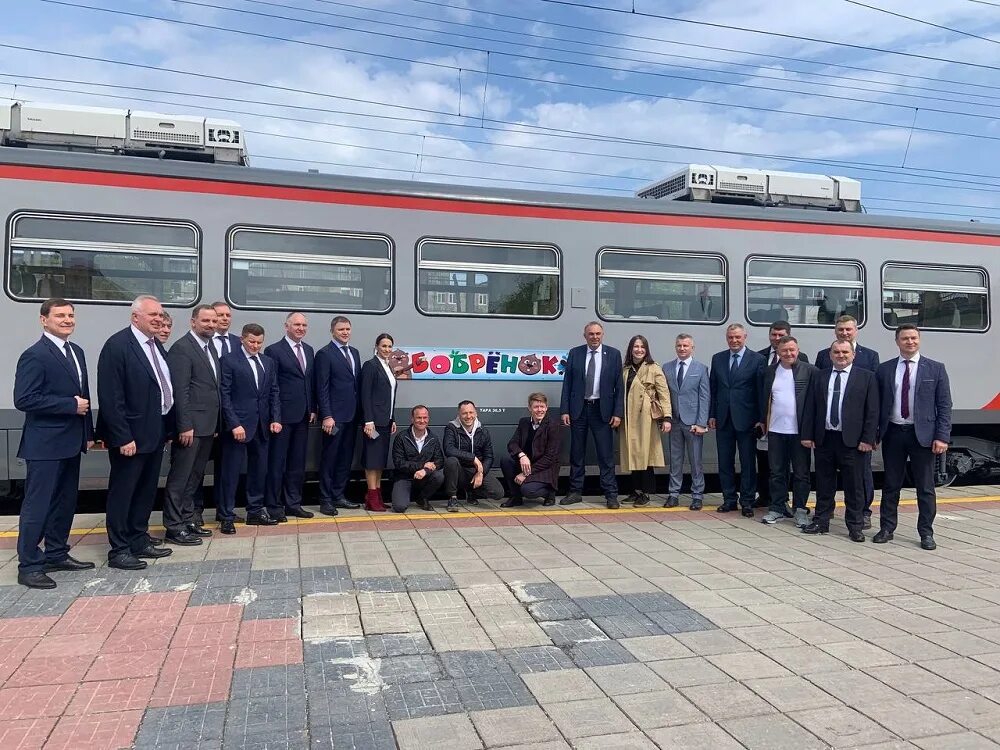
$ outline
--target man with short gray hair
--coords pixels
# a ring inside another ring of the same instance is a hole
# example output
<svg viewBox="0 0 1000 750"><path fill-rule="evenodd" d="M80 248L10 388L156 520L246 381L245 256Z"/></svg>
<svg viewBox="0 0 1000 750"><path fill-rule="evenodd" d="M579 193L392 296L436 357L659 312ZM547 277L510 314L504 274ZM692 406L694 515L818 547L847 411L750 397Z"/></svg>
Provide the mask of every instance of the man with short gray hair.
<svg viewBox="0 0 1000 750"><path fill-rule="evenodd" d="M709 370L704 364L694 359L695 342L691 334L683 333L676 337L675 346L676 358L663 366L671 398L672 427L669 436L670 474L668 494L664 507L677 507L682 486L685 452L687 452L691 474L691 497L690 510L700 510L702 506L705 483L702 455L704 436L708 431L710 399Z"/></svg>

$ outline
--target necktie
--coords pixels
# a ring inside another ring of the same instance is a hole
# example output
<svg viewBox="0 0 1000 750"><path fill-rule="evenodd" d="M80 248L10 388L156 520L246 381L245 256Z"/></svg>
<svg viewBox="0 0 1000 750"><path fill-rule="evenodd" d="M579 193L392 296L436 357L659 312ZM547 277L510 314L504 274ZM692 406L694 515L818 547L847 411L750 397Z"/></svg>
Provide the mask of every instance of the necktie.
<svg viewBox="0 0 1000 750"><path fill-rule="evenodd" d="M149 338L146 343L150 347L152 360L161 391L162 395L162 410L164 414L168 412L173 404L172 392L168 381L160 365L155 345L155 339Z"/></svg>
<svg viewBox="0 0 1000 750"><path fill-rule="evenodd" d="M681 361L678 366L677 381L677 385L678 389L682 386L684 375L685 362Z"/></svg>
<svg viewBox="0 0 1000 750"><path fill-rule="evenodd" d="M593 397L596 373L596 361L595 356L596 350L591 349L589 352L589 356L585 378L585 398L589 399Z"/></svg>
<svg viewBox="0 0 1000 750"><path fill-rule="evenodd" d="M306 369L306 363L305 361L301 343L296 343L296 354L299 366L302 372L305 373Z"/></svg>
<svg viewBox="0 0 1000 750"><path fill-rule="evenodd" d="M842 370L836 370L831 403L830 424L835 428L840 427L840 415L841 389L841 380Z"/></svg>
<svg viewBox="0 0 1000 750"><path fill-rule="evenodd" d="M734 374L738 367L739 360L738 357L739 357L738 353L733 353L732 358L730 370L730 375Z"/></svg>
<svg viewBox="0 0 1000 750"><path fill-rule="evenodd" d="M215 376L218 381L218 375L216 371L215 363L212 357L212 354L210 350L210 344L204 344L204 351L208 360L209 364L214 376Z"/></svg>
<svg viewBox="0 0 1000 750"><path fill-rule="evenodd" d="M774 364L778 361L777 351L773 350L772 351L772 356L769 364L773 365Z"/></svg>
<svg viewBox="0 0 1000 750"><path fill-rule="evenodd" d="M227 335L220 334L217 337L220 341L222 355L226 355L230 353L229 343Z"/></svg>
<svg viewBox="0 0 1000 750"><path fill-rule="evenodd" d="M342 345L341 348L343 354L348 363L349 367L353 374L354 370L354 362L349 349L347 345Z"/></svg>
<svg viewBox="0 0 1000 750"><path fill-rule="evenodd" d="M256 385L258 390L260 390L264 381L264 370L257 356L255 355L251 357L251 358L256 374Z"/></svg>
<svg viewBox="0 0 1000 750"><path fill-rule="evenodd" d="M63 346L65 355L71 366L71 367L76 374L77 384L82 387L82 383L80 380L80 373L77 367L76 362L71 350L70 344L66 341Z"/></svg>
<svg viewBox="0 0 1000 750"><path fill-rule="evenodd" d="M910 419L909 390L910 392L910 368L911 360L904 359L904 370L901 387L901 393L900 414L903 419Z"/></svg>

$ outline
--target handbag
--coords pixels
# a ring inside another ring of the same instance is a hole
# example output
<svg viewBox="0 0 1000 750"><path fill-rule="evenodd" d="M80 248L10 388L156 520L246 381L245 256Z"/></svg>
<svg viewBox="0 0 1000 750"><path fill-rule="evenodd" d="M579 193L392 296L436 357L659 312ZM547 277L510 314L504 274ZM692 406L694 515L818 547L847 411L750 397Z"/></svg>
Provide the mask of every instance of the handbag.
<svg viewBox="0 0 1000 750"><path fill-rule="evenodd" d="M650 400L650 413L653 420L658 422L662 421L665 417L663 408L657 399L655 386L650 385L646 385L647 394Z"/></svg>

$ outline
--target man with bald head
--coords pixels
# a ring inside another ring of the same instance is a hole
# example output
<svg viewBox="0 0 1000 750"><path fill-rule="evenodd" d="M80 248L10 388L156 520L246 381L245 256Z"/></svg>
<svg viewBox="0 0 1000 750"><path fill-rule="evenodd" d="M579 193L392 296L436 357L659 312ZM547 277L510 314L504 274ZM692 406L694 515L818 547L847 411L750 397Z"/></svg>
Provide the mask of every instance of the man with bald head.
<svg viewBox="0 0 1000 750"><path fill-rule="evenodd" d="M172 419L175 398L165 351L157 336L161 327L163 309L156 297L141 294L131 305L130 326L110 336L100 353L97 378L99 403L97 434L107 447L110 464L107 497L107 530L110 546L108 567L132 570L147 568L146 560L169 556L173 550L151 546L148 534L148 522L154 503L164 446L174 430Z"/></svg>
<svg viewBox="0 0 1000 750"><path fill-rule="evenodd" d="M284 337L266 348L263 352L275 361L281 406L282 430L271 436L268 457L269 464L265 493L265 503L268 514L280 522L287 520L287 516L311 518L314 514L302 507L302 495L305 473L309 425L316 420L314 364L314 349L304 341L308 328L308 320L302 312L292 312L286 316Z"/></svg>

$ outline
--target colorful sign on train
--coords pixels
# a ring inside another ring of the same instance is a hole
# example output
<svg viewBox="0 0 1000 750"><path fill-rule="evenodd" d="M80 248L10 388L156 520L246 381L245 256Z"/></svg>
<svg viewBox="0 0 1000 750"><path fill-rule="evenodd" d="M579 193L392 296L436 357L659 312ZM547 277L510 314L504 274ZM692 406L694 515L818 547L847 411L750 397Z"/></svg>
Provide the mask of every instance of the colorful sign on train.
<svg viewBox="0 0 1000 750"><path fill-rule="evenodd" d="M390 355L390 365L400 379L427 380L436 379L557 381L561 381L567 355L565 351L551 350L489 349L472 347L458 348L437 348L409 346L404 349L397 349Z"/></svg>

